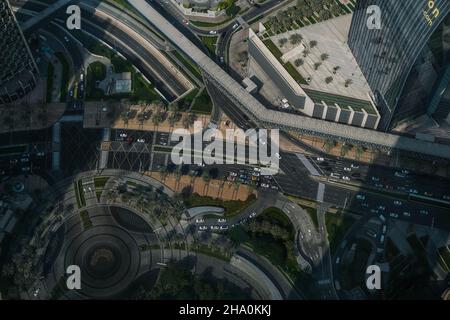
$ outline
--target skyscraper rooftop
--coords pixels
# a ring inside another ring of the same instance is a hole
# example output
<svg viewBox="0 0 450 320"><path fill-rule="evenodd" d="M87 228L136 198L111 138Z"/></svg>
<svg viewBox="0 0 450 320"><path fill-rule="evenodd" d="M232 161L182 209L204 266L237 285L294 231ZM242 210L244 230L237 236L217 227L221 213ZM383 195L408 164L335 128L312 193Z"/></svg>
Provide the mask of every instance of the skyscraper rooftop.
<svg viewBox="0 0 450 320"><path fill-rule="evenodd" d="M28 46L7 0L0 0L0 104L10 103L24 96L35 87L38 75L38 71Z"/></svg>

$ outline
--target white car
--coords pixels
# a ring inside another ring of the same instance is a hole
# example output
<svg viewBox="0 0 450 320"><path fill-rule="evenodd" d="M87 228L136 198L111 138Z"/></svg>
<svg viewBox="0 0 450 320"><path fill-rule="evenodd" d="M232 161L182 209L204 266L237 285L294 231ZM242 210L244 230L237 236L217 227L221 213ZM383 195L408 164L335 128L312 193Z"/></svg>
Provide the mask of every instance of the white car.
<svg viewBox="0 0 450 320"><path fill-rule="evenodd" d="M350 178L347 176L343 176L342 179L346 181L350 181Z"/></svg>
<svg viewBox="0 0 450 320"><path fill-rule="evenodd" d="M361 200L365 200L365 195L361 194L357 194L356 197L356 199Z"/></svg>
<svg viewBox="0 0 450 320"><path fill-rule="evenodd" d="M217 31L216 30L212 30L208 33L212 35L218 34L217 33Z"/></svg>
<svg viewBox="0 0 450 320"><path fill-rule="evenodd" d="M121 133L120 132L119 137L124 138L128 137L127 136L127 134L125 133Z"/></svg>
<svg viewBox="0 0 450 320"><path fill-rule="evenodd" d="M427 215L430 213L426 210L420 210L420 214Z"/></svg>
<svg viewBox="0 0 450 320"><path fill-rule="evenodd" d="M281 157L279 153L275 153L275 157L279 160L281 160Z"/></svg>
<svg viewBox="0 0 450 320"><path fill-rule="evenodd" d="M351 168L358 169L359 167L359 165L355 164L351 164Z"/></svg>
<svg viewBox="0 0 450 320"><path fill-rule="evenodd" d="M402 204L402 202L397 200L393 202L395 206L401 206Z"/></svg>
<svg viewBox="0 0 450 320"><path fill-rule="evenodd" d="M253 172L252 175L256 177L259 177L260 175L260 173L258 172Z"/></svg>
<svg viewBox="0 0 450 320"><path fill-rule="evenodd" d="M252 169L256 172L261 172L261 168L257 167L255 167Z"/></svg>
<svg viewBox="0 0 450 320"><path fill-rule="evenodd" d="M200 218L201 219L196 219L195 222L198 223L204 223L204 219Z"/></svg>
<svg viewBox="0 0 450 320"><path fill-rule="evenodd" d="M66 36L64 36L64 40L67 42L69 42L69 38Z"/></svg>
<svg viewBox="0 0 450 320"><path fill-rule="evenodd" d="M351 172L351 168L347 167L344 167L344 171Z"/></svg>
<svg viewBox="0 0 450 320"><path fill-rule="evenodd" d="M390 215L391 218L398 218L398 214L396 213L391 212Z"/></svg>
<svg viewBox="0 0 450 320"><path fill-rule="evenodd" d="M256 216L256 212L252 212L249 216L249 218L252 218Z"/></svg>
<svg viewBox="0 0 450 320"><path fill-rule="evenodd" d="M322 162L324 161L324 158L323 157L319 157L315 160Z"/></svg>
<svg viewBox="0 0 450 320"><path fill-rule="evenodd" d="M204 231L208 229L208 227L206 226L201 226L200 225L199 230Z"/></svg>
<svg viewBox="0 0 450 320"><path fill-rule="evenodd" d="M220 218L216 221L219 223L225 223L226 221L226 219L222 218Z"/></svg>
<svg viewBox="0 0 450 320"><path fill-rule="evenodd" d="M201 167L205 167L206 165L202 162L197 164L199 165L197 166Z"/></svg>
<svg viewBox="0 0 450 320"><path fill-rule="evenodd" d="M220 230L228 230L228 226L220 226Z"/></svg>
<svg viewBox="0 0 450 320"><path fill-rule="evenodd" d="M235 23L232 27L232 29L236 29L238 27L238 23Z"/></svg>
<svg viewBox="0 0 450 320"><path fill-rule="evenodd" d="M232 171L230 172L230 176L235 177L237 176L237 173Z"/></svg>
<svg viewBox="0 0 450 320"><path fill-rule="evenodd" d="M264 183L261 183L261 187L268 188L269 188L269 185Z"/></svg>
<svg viewBox="0 0 450 320"><path fill-rule="evenodd" d="M145 139L140 138L136 140L138 141L137 142L141 143L145 143Z"/></svg>
<svg viewBox="0 0 450 320"><path fill-rule="evenodd" d="M218 230L221 228L218 226L210 226L210 229L213 230Z"/></svg>
<svg viewBox="0 0 450 320"><path fill-rule="evenodd" d="M407 217L411 217L411 214L410 213L405 211L404 213L403 211L403 215Z"/></svg>

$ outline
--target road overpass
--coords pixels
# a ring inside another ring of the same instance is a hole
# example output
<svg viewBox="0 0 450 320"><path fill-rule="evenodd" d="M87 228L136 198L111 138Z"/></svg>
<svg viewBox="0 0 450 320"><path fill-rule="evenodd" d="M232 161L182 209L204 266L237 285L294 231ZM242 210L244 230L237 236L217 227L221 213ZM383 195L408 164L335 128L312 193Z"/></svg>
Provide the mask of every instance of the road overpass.
<svg viewBox="0 0 450 320"><path fill-rule="evenodd" d="M79 2L79 0L61 0L49 6L43 11L38 15L28 20L24 23L21 26L23 32L26 33L29 31L35 30L43 26L44 23L47 23L47 20L55 16L61 10L71 4L75 2Z"/></svg>
<svg viewBox="0 0 450 320"><path fill-rule="evenodd" d="M450 146L417 140L412 138L395 135L326 121L272 110L266 108L229 75L223 70L210 58L199 49L151 6L146 1L138 0L129 0L130 4L136 8L141 14L176 46L195 61L211 81L224 90L235 103L240 106L247 116L262 127L277 128L287 131L295 131L312 135L333 138L346 141L350 143L372 146L387 150L394 149L436 157L450 159Z"/></svg>

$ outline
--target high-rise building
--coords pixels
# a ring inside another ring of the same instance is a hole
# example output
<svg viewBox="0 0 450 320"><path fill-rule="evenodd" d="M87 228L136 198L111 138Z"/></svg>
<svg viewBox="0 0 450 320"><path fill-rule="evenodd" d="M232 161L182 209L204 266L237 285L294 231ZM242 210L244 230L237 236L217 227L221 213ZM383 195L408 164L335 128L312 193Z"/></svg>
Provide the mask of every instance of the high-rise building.
<svg viewBox="0 0 450 320"><path fill-rule="evenodd" d="M446 19L450 11L450 1L446 0L358 0L351 24L348 43L373 93L376 104L381 115L379 129L387 131L403 120L412 118L427 112L427 108L449 62L449 46L445 41L449 39L450 23L448 26ZM380 28L369 28L368 21L373 21L378 13L371 6L377 6L379 10Z"/></svg>
<svg viewBox="0 0 450 320"><path fill-rule="evenodd" d="M38 70L28 46L10 6L8 0L0 0L0 104L10 103L22 97L35 88L38 77Z"/></svg>

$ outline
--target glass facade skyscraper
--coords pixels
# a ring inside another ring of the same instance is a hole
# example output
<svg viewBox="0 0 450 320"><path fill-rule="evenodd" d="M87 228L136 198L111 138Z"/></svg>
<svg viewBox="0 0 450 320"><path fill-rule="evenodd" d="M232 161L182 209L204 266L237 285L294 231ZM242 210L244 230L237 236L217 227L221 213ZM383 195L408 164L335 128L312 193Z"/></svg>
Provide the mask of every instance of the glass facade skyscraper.
<svg viewBox="0 0 450 320"><path fill-rule="evenodd" d="M348 43L358 64L374 94L375 102L381 114L380 130L388 130L402 120L422 114L426 112L427 104L434 87L446 65L448 53L445 43L447 27L446 18L450 11L450 0L358 0L351 24ZM381 29L372 29L368 27L368 19L375 19L369 6L378 6L380 13Z"/></svg>
<svg viewBox="0 0 450 320"><path fill-rule="evenodd" d="M7 0L0 0L0 104L10 103L24 96L35 87L38 77L38 70L17 21Z"/></svg>

